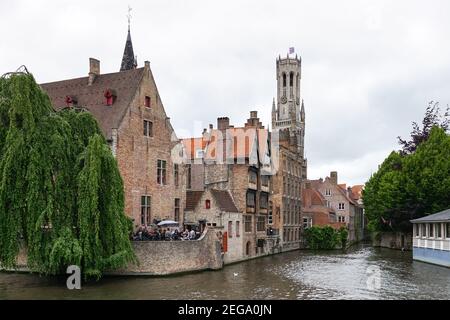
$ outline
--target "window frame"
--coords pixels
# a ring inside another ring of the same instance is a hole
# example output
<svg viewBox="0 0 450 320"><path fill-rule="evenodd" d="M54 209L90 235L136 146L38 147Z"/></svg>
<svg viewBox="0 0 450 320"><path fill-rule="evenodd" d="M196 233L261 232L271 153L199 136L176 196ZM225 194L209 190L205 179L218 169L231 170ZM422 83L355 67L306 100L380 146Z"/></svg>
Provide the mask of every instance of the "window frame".
<svg viewBox="0 0 450 320"><path fill-rule="evenodd" d="M228 238L231 238L229 239L233 238L233 223L232 221L228 221Z"/></svg>
<svg viewBox="0 0 450 320"><path fill-rule="evenodd" d="M143 121L143 135L146 137L152 138L153 136L153 122L149 120L145 119Z"/></svg>
<svg viewBox="0 0 450 320"><path fill-rule="evenodd" d="M179 198L175 198L174 209L174 221L179 222L180 222L181 204L181 199Z"/></svg>
<svg viewBox="0 0 450 320"><path fill-rule="evenodd" d="M260 216L257 216L256 231L259 232L266 232L266 217L262 215L258 215Z"/></svg>
<svg viewBox="0 0 450 320"><path fill-rule="evenodd" d="M251 233L253 229L252 224L252 220L253 220L251 215L244 215L244 232L247 233Z"/></svg>
<svg viewBox="0 0 450 320"><path fill-rule="evenodd" d="M151 225L151 196L149 195L142 195L141 198L141 204L140 221L142 226L147 226Z"/></svg>
<svg viewBox="0 0 450 320"><path fill-rule="evenodd" d="M157 160L157 184L161 186L163 186L167 185L167 161L165 160Z"/></svg>
<svg viewBox="0 0 450 320"><path fill-rule="evenodd" d="M151 97L149 96L145 96L144 101L144 105L147 109L151 109Z"/></svg>
<svg viewBox="0 0 450 320"><path fill-rule="evenodd" d="M236 221L235 224L236 222L236 238L239 238L240 236L240 221Z"/></svg>
<svg viewBox="0 0 450 320"><path fill-rule="evenodd" d="M345 210L345 203L341 202L339 203L338 204L338 210L343 211Z"/></svg>

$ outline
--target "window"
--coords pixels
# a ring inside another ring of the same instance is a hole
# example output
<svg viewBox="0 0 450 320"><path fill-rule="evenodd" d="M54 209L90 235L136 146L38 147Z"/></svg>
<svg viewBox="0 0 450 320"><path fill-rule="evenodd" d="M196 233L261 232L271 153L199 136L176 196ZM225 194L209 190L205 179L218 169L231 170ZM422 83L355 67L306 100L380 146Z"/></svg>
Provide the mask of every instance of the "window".
<svg viewBox="0 0 450 320"><path fill-rule="evenodd" d="M157 183L160 185L166 185L166 168L167 162L163 160L158 160L157 163Z"/></svg>
<svg viewBox="0 0 450 320"><path fill-rule="evenodd" d="M196 151L196 158L199 159L204 158L204 150L200 149L199 149L197 150Z"/></svg>
<svg viewBox="0 0 450 320"><path fill-rule="evenodd" d="M440 223L439 223L435 225L436 235L437 238L442 238L442 226L441 228L442 224Z"/></svg>
<svg viewBox="0 0 450 320"><path fill-rule="evenodd" d="M257 172L253 170L249 170L249 183L256 184L257 184Z"/></svg>
<svg viewBox="0 0 450 320"><path fill-rule="evenodd" d="M148 96L146 96L145 99L145 107L147 108L151 108L151 98Z"/></svg>
<svg viewBox="0 0 450 320"><path fill-rule="evenodd" d="M432 224L427 225L429 226L429 232L428 236L431 238L435 237L434 236L434 225Z"/></svg>
<svg viewBox="0 0 450 320"><path fill-rule="evenodd" d="M294 74L292 71L290 74L290 87L293 87L294 83Z"/></svg>
<svg viewBox="0 0 450 320"><path fill-rule="evenodd" d="M262 175L261 178L261 183L263 187L268 187L269 185L269 176L267 175Z"/></svg>
<svg viewBox="0 0 450 320"><path fill-rule="evenodd" d="M145 120L143 122L143 128L144 136L149 137L153 137L153 123L151 121Z"/></svg>
<svg viewBox="0 0 450 320"><path fill-rule="evenodd" d="M142 196L141 199L141 225L147 226L151 224L151 197L149 196Z"/></svg>
<svg viewBox="0 0 450 320"><path fill-rule="evenodd" d="M422 237L426 237L427 235L427 231L426 224L421 224L421 233Z"/></svg>
<svg viewBox="0 0 450 320"><path fill-rule="evenodd" d="M245 232L252 232L252 216L247 215L245 216L244 217L244 226Z"/></svg>
<svg viewBox="0 0 450 320"><path fill-rule="evenodd" d="M186 180L187 185L187 189L192 189L192 167L189 163L189 165L187 165L187 172L186 176L187 182Z"/></svg>
<svg viewBox="0 0 450 320"><path fill-rule="evenodd" d="M415 224L414 226L415 232L415 236L418 237L420 236L420 230L419 225Z"/></svg>
<svg viewBox="0 0 450 320"><path fill-rule="evenodd" d="M257 221L257 231L260 232L266 231L266 220L265 216L258 216Z"/></svg>
<svg viewBox="0 0 450 320"><path fill-rule="evenodd" d="M326 200L326 206L329 208L331 208L331 202L328 200Z"/></svg>
<svg viewBox="0 0 450 320"><path fill-rule="evenodd" d="M206 209L210 209L211 207L211 201L210 200L206 200L205 203L205 207Z"/></svg>
<svg viewBox="0 0 450 320"><path fill-rule="evenodd" d="M240 221L236 221L236 237L240 237Z"/></svg>
<svg viewBox="0 0 450 320"><path fill-rule="evenodd" d="M446 226L446 238L450 238L450 223L447 223Z"/></svg>
<svg viewBox="0 0 450 320"><path fill-rule="evenodd" d="M179 185L179 166L178 164L174 164L174 183L177 188Z"/></svg>
<svg viewBox="0 0 450 320"><path fill-rule="evenodd" d="M247 194L247 207L250 208L255 208L256 200L256 193L251 191L248 191Z"/></svg>
<svg viewBox="0 0 450 320"><path fill-rule="evenodd" d="M345 216L339 216L338 218L338 222L343 223L345 223Z"/></svg>
<svg viewBox="0 0 450 320"><path fill-rule="evenodd" d="M181 221L180 220L180 199L178 198L175 199L175 203L174 220L177 222Z"/></svg>
<svg viewBox="0 0 450 320"><path fill-rule="evenodd" d="M283 78L283 87L286 87L287 85L287 78L285 73L284 72L282 76Z"/></svg>
<svg viewBox="0 0 450 320"><path fill-rule="evenodd" d="M270 200L269 205L268 220L268 224L271 225L273 224L273 202L271 201Z"/></svg>
<svg viewBox="0 0 450 320"><path fill-rule="evenodd" d="M268 207L268 201L269 195L266 193L262 192L260 195L260 208L263 209L267 209Z"/></svg>
<svg viewBox="0 0 450 320"><path fill-rule="evenodd" d="M228 223L228 237L231 238L232 238L233 224L232 220L231 222L230 220Z"/></svg>
<svg viewBox="0 0 450 320"><path fill-rule="evenodd" d="M309 219L307 218L303 218L303 228L305 229L309 228Z"/></svg>
<svg viewBox="0 0 450 320"><path fill-rule="evenodd" d="M338 209L341 210L345 210L345 203L339 203Z"/></svg>
<svg viewBox="0 0 450 320"><path fill-rule="evenodd" d="M327 196L331 196L331 189L326 189L325 194Z"/></svg>

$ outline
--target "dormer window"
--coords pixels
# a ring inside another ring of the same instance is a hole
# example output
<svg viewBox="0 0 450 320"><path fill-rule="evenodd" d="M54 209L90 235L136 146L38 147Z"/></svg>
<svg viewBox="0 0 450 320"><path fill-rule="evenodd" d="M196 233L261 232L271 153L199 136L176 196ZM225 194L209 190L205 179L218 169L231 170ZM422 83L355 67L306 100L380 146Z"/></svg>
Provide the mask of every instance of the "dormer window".
<svg viewBox="0 0 450 320"><path fill-rule="evenodd" d="M205 207L206 209L210 209L211 207L211 201L210 200L206 200L205 203Z"/></svg>
<svg viewBox="0 0 450 320"><path fill-rule="evenodd" d="M66 95L65 102L67 106L68 107L72 107L76 105L77 105L77 101L76 97L72 96L67 96Z"/></svg>
<svg viewBox="0 0 450 320"><path fill-rule="evenodd" d="M113 105L115 101L117 96L114 90L110 89L107 89L104 94L104 96L106 100L106 104L107 106L111 106Z"/></svg>
<svg viewBox="0 0 450 320"><path fill-rule="evenodd" d="M148 96L146 96L145 99L145 107L147 108L151 108L151 98Z"/></svg>

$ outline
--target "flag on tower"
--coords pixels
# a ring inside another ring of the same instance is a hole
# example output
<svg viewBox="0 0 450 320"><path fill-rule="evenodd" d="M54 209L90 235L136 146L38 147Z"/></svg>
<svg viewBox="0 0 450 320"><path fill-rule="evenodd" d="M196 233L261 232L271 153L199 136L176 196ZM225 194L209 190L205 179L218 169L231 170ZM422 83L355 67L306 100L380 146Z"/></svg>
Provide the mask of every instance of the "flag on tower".
<svg viewBox="0 0 450 320"><path fill-rule="evenodd" d="M294 54L295 52L295 48L294 47L290 47L289 50L289 54Z"/></svg>

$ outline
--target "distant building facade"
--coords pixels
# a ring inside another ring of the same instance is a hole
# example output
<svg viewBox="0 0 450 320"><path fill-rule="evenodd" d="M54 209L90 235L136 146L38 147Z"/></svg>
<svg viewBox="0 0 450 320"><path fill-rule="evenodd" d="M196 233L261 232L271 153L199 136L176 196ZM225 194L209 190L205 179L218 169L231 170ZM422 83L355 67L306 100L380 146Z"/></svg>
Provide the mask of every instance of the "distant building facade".
<svg viewBox="0 0 450 320"><path fill-rule="evenodd" d="M349 241L358 241L364 239L364 210L362 205L358 203L357 196L353 195L351 187L348 187L344 184L338 184L338 173L334 171L330 173L330 177L326 177L325 179L313 180L308 180L307 183L314 189L320 192L324 199L326 207L327 207L335 211L337 223L343 224L348 228L349 236Z"/></svg>

